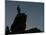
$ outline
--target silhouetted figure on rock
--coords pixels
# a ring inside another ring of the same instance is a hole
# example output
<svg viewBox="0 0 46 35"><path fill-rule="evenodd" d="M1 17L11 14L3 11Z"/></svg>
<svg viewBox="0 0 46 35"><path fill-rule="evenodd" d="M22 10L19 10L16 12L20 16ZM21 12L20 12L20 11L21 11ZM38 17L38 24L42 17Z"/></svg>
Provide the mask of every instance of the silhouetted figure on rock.
<svg viewBox="0 0 46 35"><path fill-rule="evenodd" d="M6 28L6 33L4 34L8 35L10 32L8 25Z"/></svg>
<svg viewBox="0 0 46 35"><path fill-rule="evenodd" d="M26 21L27 15L23 14L25 13L20 13L20 8L18 4L17 8L17 12L18 12L17 16L16 16L14 21L11 27L12 34L13 33L24 33L25 31L26 25Z"/></svg>

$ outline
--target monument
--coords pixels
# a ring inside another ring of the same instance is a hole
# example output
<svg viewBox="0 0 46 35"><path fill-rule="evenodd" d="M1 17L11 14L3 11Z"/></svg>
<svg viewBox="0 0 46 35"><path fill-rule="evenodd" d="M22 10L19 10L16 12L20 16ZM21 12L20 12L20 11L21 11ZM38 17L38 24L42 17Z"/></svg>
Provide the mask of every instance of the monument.
<svg viewBox="0 0 46 35"><path fill-rule="evenodd" d="M19 12L21 11L21 10L18 4L17 9L17 13L19 14L17 14L11 27L12 34L13 33L24 33L25 32L26 24L27 15L24 13Z"/></svg>

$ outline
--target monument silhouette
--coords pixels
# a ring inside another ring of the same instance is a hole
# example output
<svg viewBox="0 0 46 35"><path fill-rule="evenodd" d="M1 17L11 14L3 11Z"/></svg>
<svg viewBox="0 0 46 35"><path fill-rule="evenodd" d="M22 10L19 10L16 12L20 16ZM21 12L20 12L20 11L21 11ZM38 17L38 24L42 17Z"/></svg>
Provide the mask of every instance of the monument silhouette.
<svg viewBox="0 0 46 35"><path fill-rule="evenodd" d="M19 12L21 11L21 10L18 4L17 9L17 13L18 13L15 18L12 25L11 24L11 29L12 33L24 33L25 32L26 24L27 15L24 13Z"/></svg>

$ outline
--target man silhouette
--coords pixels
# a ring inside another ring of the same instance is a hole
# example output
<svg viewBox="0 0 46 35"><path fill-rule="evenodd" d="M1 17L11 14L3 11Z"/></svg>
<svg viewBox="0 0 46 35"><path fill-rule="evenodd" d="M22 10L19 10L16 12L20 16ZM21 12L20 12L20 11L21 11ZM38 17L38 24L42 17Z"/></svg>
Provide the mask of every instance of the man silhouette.
<svg viewBox="0 0 46 35"><path fill-rule="evenodd" d="M26 20L27 16L23 13L20 13L20 8L18 4L17 9L17 11L18 13L11 27L12 32L15 33L24 33L25 32L26 24Z"/></svg>
<svg viewBox="0 0 46 35"><path fill-rule="evenodd" d="M8 35L10 32L8 25L6 28L6 33L4 34Z"/></svg>

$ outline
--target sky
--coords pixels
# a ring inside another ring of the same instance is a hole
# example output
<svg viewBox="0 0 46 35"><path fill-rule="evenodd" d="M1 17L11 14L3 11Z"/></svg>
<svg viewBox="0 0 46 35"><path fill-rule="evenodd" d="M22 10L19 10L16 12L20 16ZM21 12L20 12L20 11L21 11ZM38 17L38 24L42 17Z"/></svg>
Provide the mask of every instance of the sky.
<svg viewBox="0 0 46 35"><path fill-rule="evenodd" d="M6 10L5 13L5 23L6 21L5 25L10 27L9 28L9 30L17 14L17 5L19 5L21 9L21 13L25 13L27 15L26 26L26 30L28 30L32 28L36 27L41 30L43 31L44 29L44 4L42 3L28 2L23 2L11 1L6 1L5 10Z"/></svg>

